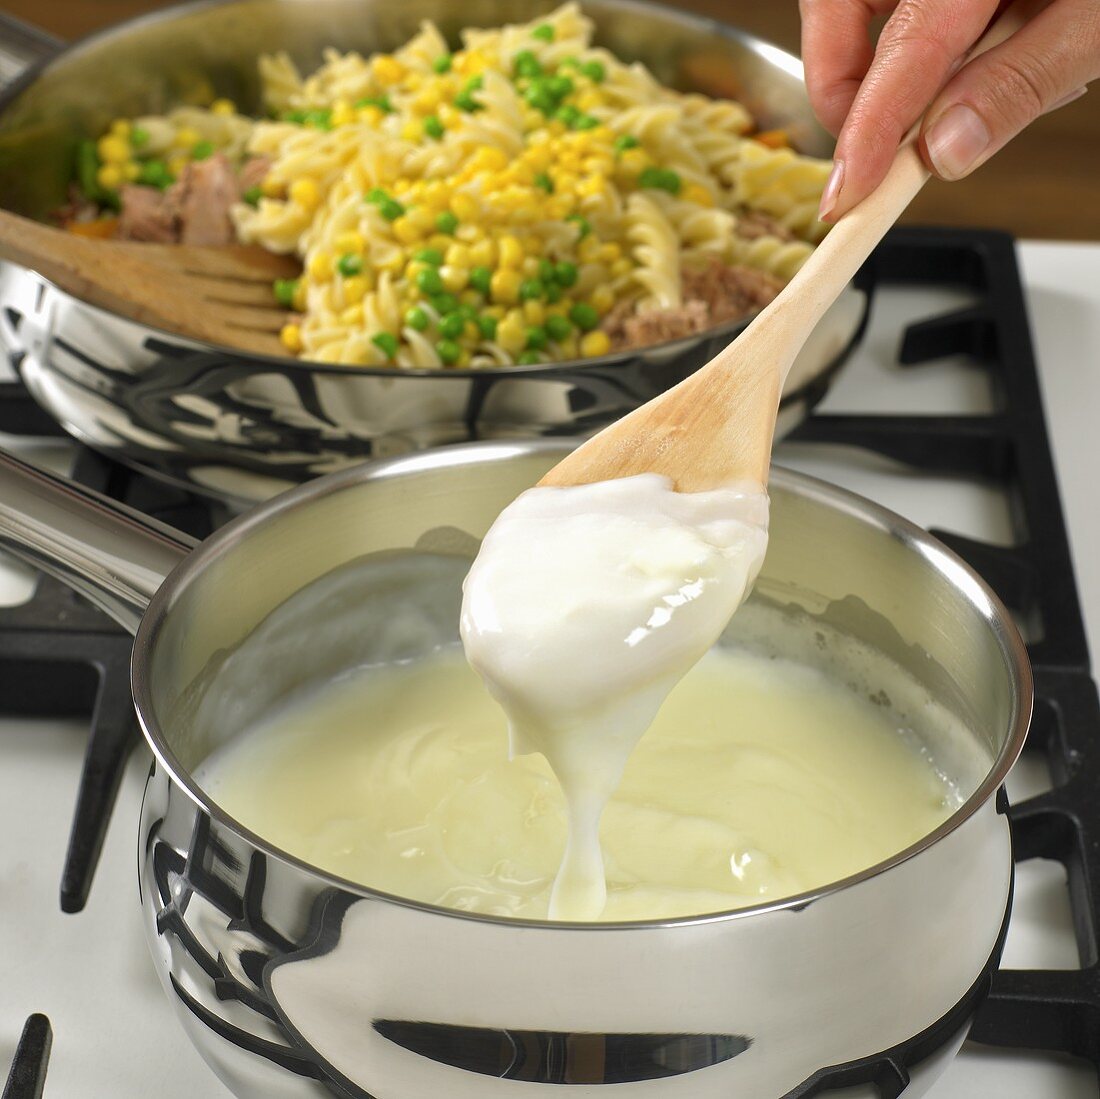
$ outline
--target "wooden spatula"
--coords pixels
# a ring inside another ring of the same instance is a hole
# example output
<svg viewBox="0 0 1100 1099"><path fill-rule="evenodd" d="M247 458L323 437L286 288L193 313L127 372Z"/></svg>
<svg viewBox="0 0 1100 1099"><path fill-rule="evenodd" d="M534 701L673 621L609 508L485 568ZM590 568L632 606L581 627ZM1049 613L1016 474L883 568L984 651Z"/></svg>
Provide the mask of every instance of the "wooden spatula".
<svg viewBox="0 0 1100 1099"><path fill-rule="evenodd" d="M287 313L276 305L272 292L273 279L295 277L300 271L299 260L250 246L205 247L190 245L155 244L89 239L0 210L0 257L34 270L74 296L132 320L194 338L263 354L286 355L277 337Z"/></svg>
<svg viewBox="0 0 1100 1099"><path fill-rule="evenodd" d="M669 477L676 492L699 492L745 480L766 484L779 399L787 374L811 331L930 176L915 147L919 123L900 146L890 171L877 190L841 217L792 280L734 341L691 377L598 433L553 468L541 479L540 485L564 487L652 472ZM1031 6L1018 1L993 24L971 52L970 58L1004 41L1025 22Z"/></svg>

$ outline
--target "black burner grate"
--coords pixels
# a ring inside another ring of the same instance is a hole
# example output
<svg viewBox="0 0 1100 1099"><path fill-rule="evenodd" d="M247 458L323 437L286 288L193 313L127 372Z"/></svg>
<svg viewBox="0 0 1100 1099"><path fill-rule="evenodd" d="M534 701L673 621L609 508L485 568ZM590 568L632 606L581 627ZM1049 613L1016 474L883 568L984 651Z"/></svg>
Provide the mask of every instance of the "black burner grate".
<svg viewBox="0 0 1100 1099"><path fill-rule="evenodd" d="M1009 497L1017 541L1007 548L940 531L934 533L980 571L1029 629L1038 698L1028 750L1046 755L1055 789L1010 808L1017 861L1038 857L1060 860L1066 867L1082 968L1074 971L1001 971L994 974L991 994L978 1016L970 1037L986 1044L1067 1053L1089 1060L1100 1071L1100 988L1096 924L1100 911L1100 816L1094 792L1100 788L1100 707L1090 675L1086 639L1049 444L1013 240L1000 233L964 230L895 229L874 259L880 284L961 286L977 293L979 305L914 324L905 333L898 359L912 368L948 355L965 354L989 372L998 411L986 416L855 415L813 414L794 436L799 441L854 446L903 462L917 472L961 477L996 485ZM128 695L129 639L104 617L50 579L41 581L30 604L0 610L0 672L18 689L4 692L4 712L28 715L92 712L92 726L62 884L62 907L69 912L83 907L126 755L136 736ZM84 450L74 471L78 478L201 538L215 525L206 505L184 493L120 468ZM807 1095L862 1082L872 1083L884 1099L894 1099L906 1087L910 1058L894 1055L821 1075ZM33 1016L12 1076L11 1099L39 1095L49 1041L48 1022ZM58 433L16 385L0 385L0 431L24 434Z"/></svg>

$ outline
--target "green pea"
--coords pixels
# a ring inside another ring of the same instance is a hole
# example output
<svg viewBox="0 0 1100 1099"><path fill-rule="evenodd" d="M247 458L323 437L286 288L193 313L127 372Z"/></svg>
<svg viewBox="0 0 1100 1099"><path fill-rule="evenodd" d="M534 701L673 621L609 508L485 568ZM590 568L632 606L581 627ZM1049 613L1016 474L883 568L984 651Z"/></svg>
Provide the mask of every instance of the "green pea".
<svg viewBox="0 0 1100 1099"><path fill-rule="evenodd" d="M332 129L331 116L331 109L318 109L307 112L304 117L305 124L314 128L327 131Z"/></svg>
<svg viewBox="0 0 1100 1099"><path fill-rule="evenodd" d="M471 269L469 277L469 282L472 287L479 292L486 295L490 293L492 270L486 266L476 266Z"/></svg>
<svg viewBox="0 0 1100 1099"><path fill-rule="evenodd" d="M442 317L439 324L439 331L442 336L448 339L455 339L461 336L465 327L465 321L461 315L455 311Z"/></svg>
<svg viewBox="0 0 1100 1099"><path fill-rule="evenodd" d="M551 283L555 278L555 265L548 259L544 258L539 261L539 277L544 285Z"/></svg>
<svg viewBox="0 0 1100 1099"><path fill-rule="evenodd" d="M433 248L428 247L417 250L412 257L415 261L428 264L434 267L440 267L444 262L444 258L443 254L440 250Z"/></svg>
<svg viewBox="0 0 1100 1099"><path fill-rule="evenodd" d="M574 263L566 261L561 261L554 265L554 279L562 286L567 287L571 287L576 283L578 276L578 268Z"/></svg>
<svg viewBox="0 0 1100 1099"><path fill-rule="evenodd" d="M365 97L357 101L354 106L358 109L374 106L386 114L393 113L394 109L387 95L381 95L379 96L371 96Z"/></svg>
<svg viewBox="0 0 1100 1099"><path fill-rule="evenodd" d="M547 80L547 87L550 92L556 99L561 100L572 94L575 89L574 83L569 77L562 75L555 75Z"/></svg>
<svg viewBox="0 0 1100 1099"><path fill-rule="evenodd" d="M297 279L275 279L273 286L273 291L276 302L281 306L290 309L293 305L295 295L299 284Z"/></svg>
<svg viewBox="0 0 1100 1099"><path fill-rule="evenodd" d="M383 351L387 358L391 360L396 356L398 346L398 342L396 338L393 334L383 332L372 337L372 343Z"/></svg>
<svg viewBox="0 0 1100 1099"><path fill-rule="evenodd" d="M466 113L475 113L483 108L481 104L468 92L460 92L455 98L454 103L456 107Z"/></svg>
<svg viewBox="0 0 1100 1099"><path fill-rule="evenodd" d="M414 306L407 310L404 317L405 323L408 327L420 332L424 331L429 327L430 321L428 313L422 308L418 306Z"/></svg>
<svg viewBox="0 0 1100 1099"><path fill-rule="evenodd" d="M517 361L519 365L536 365L542 362L541 357L535 350L524 350L518 357Z"/></svg>
<svg viewBox="0 0 1100 1099"><path fill-rule="evenodd" d="M580 65L580 71L595 83L602 83L606 77L606 71L604 65L597 60L592 60Z"/></svg>
<svg viewBox="0 0 1100 1099"><path fill-rule="evenodd" d="M477 320L477 309L472 305L468 303L460 303L455 311L457 315L461 317L464 322Z"/></svg>
<svg viewBox="0 0 1100 1099"><path fill-rule="evenodd" d="M551 114L556 110L557 102L547 88L541 83L533 83L524 93L525 100L529 106L546 114Z"/></svg>
<svg viewBox="0 0 1100 1099"><path fill-rule="evenodd" d="M442 291L433 294L430 300L432 307L440 317L455 312L459 306L459 302L456 296L446 291Z"/></svg>
<svg viewBox="0 0 1100 1099"><path fill-rule="evenodd" d="M682 182L679 174L672 170L655 167L648 167L639 174L638 183L640 187L645 188L660 189L674 195L678 194L682 186Z"/></svg>
<svg viewBox="0 0 1100 1099"><path fill-rule="evenodd" d="M444 292L444 283L438 270L433 267L426 267L417 273L416 280L417 287L427 295L436 295Z"/></svg>
<svg viewBox="0 0 1100 1099"><path fill-rule="evenodd" d="M455 214L449 211L445 211L438 214L435 220L435 227L441 233L448 235L453 235L459 224L459 220Z"/></svg>
<svg viewBox="0 0 1100 1099"><path fill-rule="evenodd" d="M306 122L307 114L304 110L297 109L293 110L284 111L281 116L281 120L301 125Z"/></svg>
<svg viewBox="0 0 1100 1099"><path fill-rule="evenodd" d="M174 181L174 177L163 160L151 159L142 163L139 172L137 182L144 185L157 187L164 190Z"/></svg>
<svg viewBox="0 0 1100 1099"><path fill-rule="evenodd" d="M587 303L575 303L570 310L569 318L581 330L587 332L596 328L599 323L599 315L596 309Z"/></svg>
<svg viewBox="0 0 1100 1099"><path fill-rule="evenodd" d="M548 43L554 41L555 37L555 27L547 22L536 27L532 32L532 37Z"/></svg>
<svg viewBox="0 0 1100 1099"><path fill-rule="evenodd" d="M490 341L496 339L497 328L498 322L496 318L488 315L482 315L476 319L476 323L483 338Z"/></svg>
<svg viewBox="0 0 1100 1099"><path fill-rule="evenodd" d="M138 149L142 148L149 142L150 138L149 131L141 127L133 126L130 132L130 143L133 148Z"/></svg>
<svg viewBox="0 0 1100 1099"><path fill-rule="evenodd" d="M540 326L532 326L527 328L527 333L526 350L541 350L545 349L548 343L548 337L546 329Z"/></svg>
<svg viewBox="0 0 1100 1099"><path fill-rule="evenodd" d="M582 114L573 124L573 129L580 131L584 131L594 129L600 125L600 120L596 117L590 114Z"/></svg>
<svg viewBox="0 0 1100 1099"><path fill-rule="evenodd" d="M432 67L435 72L439 74L444 74L450 71L453 61L451 54L442 54L434 59L432 63Z"/></svg>
<svg viewBox="0 0 1100 1099"><path fill-rule="evenodd" d="M365 201L375 204L379 204L389 199L388 193L383 188L375 187L365 194Z"/></svg>
<svg viewBox="0 0 1100 1099"><path fill-rule="evenodd" d="M527 279L522 281L519 290L520 301L537 300L543 297L545 293L545 287L540 279Z"/></svg>
<svg viewBox="0 0 1100 1099"><path fill-rule="evenodd" d="M554 117L568 127L572 128L581 116L581 111L575 106L570 104L566 104L559 108Z"/></svg>
<svg viewBox="0 0 1100 1099"><path fill-rule="evenodd" d="M436 140L441 140L444 135L445 129L441 120L436 116L427 116L423 121L423 131L430 137Z"/></svg>
<svg viewBox="0 0 1100 1099"><path fill-rule="evenodd" d="M209 158L214 152L214 147L213 143L207 140L203 140L196 143L191 150L191 156L193 160L200 161Z"/></svg>
<svg viewBox="0 0 1100 1099"><path fill-rule="evenodd" d="M533 78L543 75L543 68L536 55L531 50L521 50L515 56L513 62L513 71L515 76L520 77Z"/></svg>
<svg viewBox="0 0 1100 1099"><path fill-rule="evenodd" d="M572 324L566 318L555 315L548 318L545 327L550 338L556 342L560 342L568 338L571 334L573 330Z"/></svg>
<svg viewBox="0 0 1100 1099"><path fill-rule="evenodd" d="M577 225L579 233L578 240L583 239L591 233L591 225L587 219L581 215L577 214L567 215L566 220L574 223Z"/></svg>
<svg viewBox="0 0 1100 1099"><path fill-rule="evenodd" d="M406 210L402 203L392 198L387 198L379 203L379 209L383 217L389 221L394 221L405 214Z"/></svg>
<svg viewBox="0 0 1100 1099"><path fill-rule="evenodd" d="M482 90L484 86L484 74L478 73L468 78L461 91L470 92Z"/></svg>
<svg viewBox="0 0 1100 1099"><path fill-rule="evenodd" d="M543 190L548 194L554 194L554 184L550 176L545 172L539 172L534 177L534 182L536 186Z"/></svg>
<svg viewBox="0 0 1100 1099"><path fill-rule="evenodd" d="M559 63L559 69L564 69L568 68L575 69L579 69L581 65L581 62L579 58L575 56L568 56Z"/></svg>
<svg viewBox="0 0 1100 1099"><path fill-rule="evenodd" d="M630 134L624 134L616 137L614 144L614 149L618 152L622 152L639 146L640 142L638 138Z"/></svg>
<svg viewBox="0 0 1100 1099"><path fill-rule="evenodd" d="M563 294L562 287L555 282L548 285L546 289L546 299L548 303L555 304L561 301Z"/></svg>
<svg viewBox="0 0 1100 1099"><path fill-rule="evenodd" d="M436 343L436 350L442 362L446 365L452 365L457 362L461 354L461 348L459 344L451 339L442 339Z"/></svg>
<svg viewBox="0 0 1100 1099"><path fill-rule="evenodd" d="M339 257L337 264L337 269L342 276L349 277L358 275L362 272L363 266L363 260L361 256L353 253L346 253Z"/></svg>
<svg viewBox="0 0 1100 1099"><path fill-rule="evenodd" d="M262 196L262 190L260 186L256 185L249 188L242 194L242 201L253 207L257 207Z"/></svg>

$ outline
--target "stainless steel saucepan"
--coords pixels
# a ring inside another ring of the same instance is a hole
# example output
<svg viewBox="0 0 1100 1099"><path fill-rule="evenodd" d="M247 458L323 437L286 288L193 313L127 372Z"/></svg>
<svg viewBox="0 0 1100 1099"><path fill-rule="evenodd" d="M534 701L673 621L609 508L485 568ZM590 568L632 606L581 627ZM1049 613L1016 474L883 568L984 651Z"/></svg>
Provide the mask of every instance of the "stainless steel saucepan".
<svg viewBox="0 0 1100 1099"><path fill-rule="evenodd" d="M290 485L367 459L474 439L587 435L672 386L706 362L745 325L728 323L686 340L585 361L487 370L335 367L205 345L128 321L80 301L26 269L0 262L0 347L7 345L31 394L68 432L102 452L202 492L243 503L254 502ZM453 40L461 27L525 21L554 6L553 0L309 0L203 0L133 21L70 47L0 95L0 206L40 218L64 202L78 140L102 133L111 121L226 94L248 111L261 113L256 61L260 53L288 50L305 72L317 67L326 46L369 53L402 45L429 17ZM584 9L596 20L598 41L625 58L645 61L661 80L677 88L738 97L765 128L784 127L801 152L830 156L831 140L813 119L797 58L740 31L690 14L635 0L585 0ZM868 309L869 283L850 286L820 325L790 375L779 418L779 435L795 427L820 398L861 330Z"/></svg>
<svg viewBox="0 0 1100 1099"><path fill-rule="evenodd" d="M132 683L138 716L154 757L139 825L140 889L149 944L168 995L203 1056L239 1097L339 1094L380 1099L514 1099L612 1094L630 1099L804 1098L844 1083L848 1097L923 1092L961 1043L998 959L1013 881L1009 829L997 794L1026 737L1032 681L1024 647L1005 609L970 569L926 533L871 503L802 475L774 471L772 543L751 604L772 609L799 638L851 637L882 652L971 731L936 755L963 789L965 803L935 832L869 870L791 900L704 917L605 925L566 925L470 915L382 894L311 867L242 827L210 800L192 776L206 755L292 691L379 657L366 612L387 598L454 632L458 583L494 515L564 455L565 442L477 443L405 456L324 477L272 500L226 526L201 546L10 458L0 462L0 544L77 587L135 633ZM249 660L260 662L250 694L233 694L229 670ZM352 565L388 561L385 586Z"/></svg>

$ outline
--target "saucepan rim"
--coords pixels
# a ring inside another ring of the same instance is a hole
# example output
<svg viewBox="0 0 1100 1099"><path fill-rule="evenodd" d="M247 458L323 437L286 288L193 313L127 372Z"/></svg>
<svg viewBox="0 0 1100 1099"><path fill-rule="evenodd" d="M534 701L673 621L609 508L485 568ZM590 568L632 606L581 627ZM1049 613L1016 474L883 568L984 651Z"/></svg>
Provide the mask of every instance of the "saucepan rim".
<svg viewBox="0 0 1100 1099"><path fill-rule="evenodd" d="M677 339L617 350L595 358L574 358L545 363L470 367L396 367L325 363L288 355L268 355L186 336L143 321L138 326L170 341L181 341L217 352L223 352L250 363L275 365L279 370L376 378L414 377L476 379L482 377L526 377L614 367L631 360L665 357L676 353L676 349L719 338L732 338L745 328L756 314L750 314ZM134 29L190 15L203 10L231 6L243 0L187 0L83 36L35 64L0 92L0 117L49 68L101 42L123 36ZM721 21L673 8L659 0L598 0L608 7L659 13L704 34L737 40L751 51L786 69L791 75L803 80L803 64L795 55L751 33ZM842 364L846 354L837 353L798 388L782 397L782 405L802 398L807 391L831 378ZM866 295L859 324L845 343L846 350L858 342L869 318L872 292L857 277L852 283ZM112 311L79 299L35 270L34 274L58 293L80 300L85 307L115 320L138 324ZM578 0L582 8L588 0Z"/></svg>
<svg viewBox="0 0 1100 1099"><path fill-rule="evenodd" d="M688 927L756 917L775 911L801 909L820 899L861 884L923 853L960 827L994 797L1023 748L1032 713L1033 679L1026 647L1006 607L989 586L971 567L921 527L873 501L804 473L772 467L771 482L829 506L856 521L870 525L911 547L989 624L1008 669L1013 691L1008 734L995 760L976 790L938 827L914 843L870 867L826 885L776 901L713 913L655 920L571 923L487 915L456 910L391 894L327 872L278 847L234 819L203 791L173 752L157 717L149 666L158 636L179 596L207 567L276 516L359 485L457 464L496 462L534 453L563 454L573 447L571 442L545 439L468 443L377 461L329 475L287 491L233 520L191 552L155 592L135 635L131 671L134 704L144 737L170 780L216 823L235 832L261 852L314 877L318 882L353 894L433 914L511 927L521 926L558 931L604 931Z"/></svg>

